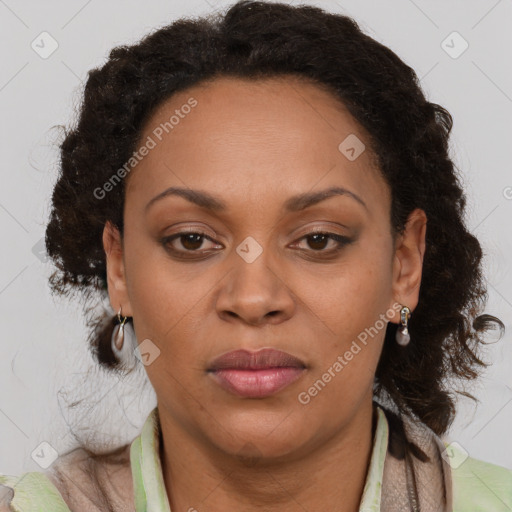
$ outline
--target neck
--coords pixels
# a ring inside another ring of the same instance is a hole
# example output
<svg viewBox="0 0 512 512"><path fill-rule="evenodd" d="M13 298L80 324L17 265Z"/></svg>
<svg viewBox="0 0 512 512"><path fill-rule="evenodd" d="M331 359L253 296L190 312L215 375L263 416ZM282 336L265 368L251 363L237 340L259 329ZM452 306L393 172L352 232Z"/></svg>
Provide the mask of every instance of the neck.
<svg viewBox="0 0 512 512"><path fill-rule="evenodd" d="M228 510L260 511L262 507L268 512L286 512L312 510L351 512L358 510L370 461L372 444L375 427L375 416L370 398L357 412L350 422L328 439L307 453L285 460L258 459L251 463L214 448L204 439L200 439L184 429L163 409L159 409L162 436L160 450L164 481L172 510L217 512Z"/></svg>

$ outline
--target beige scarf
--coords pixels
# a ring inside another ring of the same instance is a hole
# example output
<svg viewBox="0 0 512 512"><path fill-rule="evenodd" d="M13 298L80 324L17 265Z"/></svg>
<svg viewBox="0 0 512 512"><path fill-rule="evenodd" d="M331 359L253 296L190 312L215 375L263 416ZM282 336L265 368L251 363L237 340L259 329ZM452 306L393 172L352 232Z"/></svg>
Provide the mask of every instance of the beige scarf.
<svg viewBox="0 0 512 512"><path fill-rule="evenodd" d="M389 427L389 441L385 460L381 496L381 512L453 512L450 465L440 456L444 449L442 442L428 427L405 418L401 420L397 414L381 405L386 415ZM84 449L77 449L59 459L47 474L62 495L72 512L134 512L133 485L130 462L129 444L119 450L115 456L103 457L91 457Z"/></svg>
<svg viewBox="0 0 512 512"><path fill-rule="evenodd" d="M445 448L442 442L436 434L424 424L414 422L407 418L400 419L398 415L381 406L386 415L389 427L389 435L388 448L385 460L381 498L381 512L453 512L452 478L450 465L441 455Z"/></svg>

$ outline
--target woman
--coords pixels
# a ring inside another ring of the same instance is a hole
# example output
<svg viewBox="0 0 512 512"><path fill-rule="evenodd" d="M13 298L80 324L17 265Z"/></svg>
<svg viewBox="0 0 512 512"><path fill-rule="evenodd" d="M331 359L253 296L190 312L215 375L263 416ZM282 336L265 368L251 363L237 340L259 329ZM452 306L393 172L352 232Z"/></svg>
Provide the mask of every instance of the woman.
<svg viewBox="0 0 512 512"><path fill-rule="evenodd" d="M320 510L353 511L495 511L512 509L512 471L468 457L461 446L440 441L454 418L454 397L447 383L453 378L474 379L484 364L478 355L485 331L502 321L482 313L487 292L481 274L482 247L463 222L465 198L447 148L452 118L443 107L426 101L414 72L387 48L361 32L354 20L312 7L244 1L234 4L224 16L176 21L131 46L114 48L106 65L90 72L78 123L62 141L61 174L53 193L53 208L46 235L47 251L58 267L51 282L54 292L82 291L86 299L108 297L112 308L109 317L91 318L91 343L100 364L119 372L142 362L159 402L133 443L101 456L83 447L60 457L47 471L3 478L3 510L270 511Z"/></svg>

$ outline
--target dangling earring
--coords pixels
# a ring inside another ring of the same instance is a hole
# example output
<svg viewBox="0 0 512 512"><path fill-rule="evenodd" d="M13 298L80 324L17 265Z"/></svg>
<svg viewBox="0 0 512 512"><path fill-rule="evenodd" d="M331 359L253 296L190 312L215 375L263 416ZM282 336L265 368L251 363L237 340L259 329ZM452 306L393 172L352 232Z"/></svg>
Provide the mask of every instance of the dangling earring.
<svg viewBox="0 0 512 512"><path fill-rule="evenodd" d="M114 328L111 340L112 351L119 361L122 366L127 369L132 369L137 365L138 360L135 354L135 350L138 346L137 340L133 326L131 322L127 322L128 317L121 318L121 307L117 313L118 323Z"/></svg>
<svg viewBox="0 0 512 512"><path fill-rule="evenodd" d="M117 317L119 322L114 328L112 335L112 347L115 353L115 348L119 351L122 349L124 341L124 328L126 321L128 317L125 316L123 320L121 320L121 307L117 313Z"/></svg>
<svg viewBox="0 0 512 512"><path fill-rule="evenodd" d="M402 306L400 313L401 323L401 327L397 329L396 334L396 340L398 344L402 346L406 346L410 341L410 335L408 329L408 321L411 314L410 309L406 306Z"/></svg>

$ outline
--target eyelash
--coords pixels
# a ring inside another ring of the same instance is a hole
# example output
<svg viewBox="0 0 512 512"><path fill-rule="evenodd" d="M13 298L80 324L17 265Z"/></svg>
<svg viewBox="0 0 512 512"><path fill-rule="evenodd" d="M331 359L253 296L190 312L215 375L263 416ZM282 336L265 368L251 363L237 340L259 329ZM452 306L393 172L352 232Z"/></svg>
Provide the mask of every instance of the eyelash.
<svg viewBox="0 0 512 512"><path fill-rule="evenodd" d="M312 236L317 235L323 235L336 242L337 246L333 249L327 250L301 249L304 251L316 253L331 256L337 254L346 246L353 242L353 240L345 236L330 232L318 230L307 233L296 241L299 242ZM200 253L200 250L177 250L171 247L170 244L174 240L187 235L197 235L210 241L216 243L213 239L205 233L198 231L182 231L161 239L161 243L167 251L181 256L186 253ZM199 258L186 256L182 259L201 259Z"/></svg>

